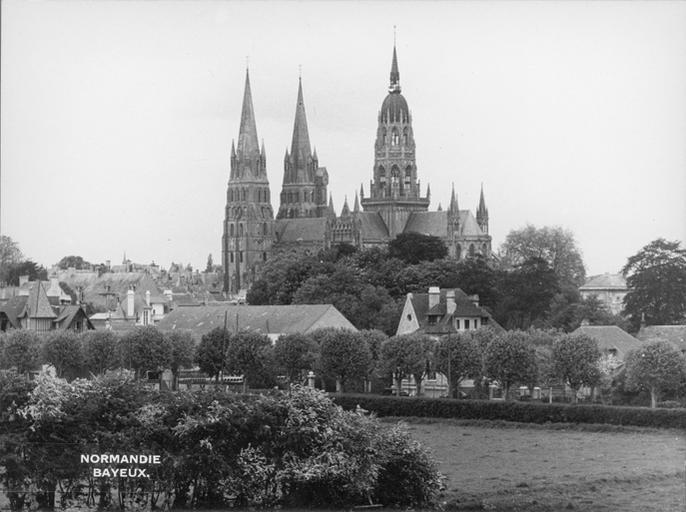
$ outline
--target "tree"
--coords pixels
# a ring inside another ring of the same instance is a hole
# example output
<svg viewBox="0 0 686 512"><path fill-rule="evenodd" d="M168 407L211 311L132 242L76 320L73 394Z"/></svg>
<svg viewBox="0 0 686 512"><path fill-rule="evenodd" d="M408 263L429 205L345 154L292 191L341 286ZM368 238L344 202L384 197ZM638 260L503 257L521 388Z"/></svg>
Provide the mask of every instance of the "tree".
<svg viewBox="0 0 686 512"><path fill-rule="evenodd" d="M59 330L49 333L44 340L43 347L43 358L45 362L50 364L55 367L57 377L72 380L80 376L84 366L84 356L81 341L78 335L72 331Z"/></svg>
<svg viewBox="0 0 686 512"><path fill-rule="evenodd" d="M484 365L486 376L491 379L497 380L503 388L505 398L509 399L509 391L512 385L519 384L527 385L534 380L537 374L535 352L533 347L529 342L529 336L523 331L511 331L495 337L487 346L484 356Z"/></svg>
<svg viewBox="0 0 686 512"><path fill-rule="evenodd" d="M159 372L169 367L171 360L171 346L168 339L157 329L152 326L139 326L128 332L121 338L120 343L121 359L123 364L136 371L136 375L140 378L148 371L153 372Z"/></svg>
<svg viewBox="0 0 686 512"><path fill-rule="evenodd" d="M448 397L455 397L461 381L467 378L476 378L481 376L482 370L481 353L477 342L469 332L463 332L441 337L436 344L434 358L436 369L448 377L449 386Z"/></svg>
<svg viewBox="0 0 686 512"><path fill-rule="evenodd" d="M398 234L396 238L389 243L389 256L397 258L407 263L414 264L424 261L431 261L445 258L448 253L447 248L441 239L437 237L418 233L411 232Z"/></svg>
<svg viewBox="0 0 686 512"><path fill-rule="evenodd" d="M6 235L0 235L0 283L8 283L9 279L8 275L8 271L10 267L24 260L24 257L20 249L18 244Z"/></svg>
<svg viewBox="0 0 686 512"><path fill-rule="evenodd" d="M671 389L675 389L679 384L685 372L685 365L684 356L671 345L665 342L658 341L647 345L630 352L627 356L625 363L626 371L626 384L628 388L649 390L651 397L651 407L656 408L661 392Z"/></svg>
<svg viewBox="0 0 686 512"><path fill-rule="evenodd" d="M97 375L103 374L107 371L121 367L123 362L121 361L117 352L117 348L119 344L119 337L113 332L109 330L96 331L86 331L81 337L83 349L85 369L92 374Z"/></svg>
<svg viewBox="0 0 686 512"><path fill-rule="evenodd" d="M553 346L552 354L555 374L572 389L573 393L572 399L575 404L578 400L577 393L581 385L592 386L598 383L600 376L598 365L601 354L594 339L582 334L567 334L557 339Z"/></svg>
<svg viewBox="0 0 686 512"><path fill-rule="evenodd" d="M269 383L270 376L269 371L272 356L271 349L271 342L267 336L251 331L243 330L230 336L226 352L226 371L243 376L243 391L247 391L249 383L254 383L252 385Z"/></svg>
<svg viewBox="0 0 686 512"><path fill-rule="evenodd" d="M553 298L559 290L558 280L555 274L546 261L540 258L533 258L523 262L512 270L504 274L501 283L501 290L503 297L496 309L495 314L496 319L500 324L509 329L525 329L545 321Z"/></svg>
<svg viewBox="0 0 686 512"><path fill-rule="evenodd" d="M363 330L359 331L359 334L366 344L370 354L370 359L366 377L366 380L370 389L373 378L377 377L377 371L381 369L381 349L383 342L387 340L388 336L380 330L374 329L369 330Z"/></svg>
<svg viewBox="0 0 686 512"><path fill-rule="evenodd" d="M3 351L2 366L6 368L16 368L17 372L27 374L38 369L41 361L40 356L40 340L38 335L34 331L20 329L13 331L9 334L5 340Z"/></svg>
<svg viewBox="0 0 686 512"><path fill-rule="evenodd" d="M185 330L173 330L166 335L171 348L170 367L173 376L172 389L176 390L178 387L179 370L184 367L187 368L191 366L193 362L193 358L195 351L195 343L191 331Z"/></svg>
<svg viewBox="0 0 686 512"><path fill-rule="evenodd" d="M533 258L543 259L553 271L561 284L570 284L577 288L583 284L585 279L585 270L581 253L576 244L573 233L558 226L538 228L532 225L528 225L518 230L513 230L508 234L504 243L501 247L504 263L515 266Z"/></svg>
<svg viewBox="0 0 686 512"><path fill-rule="evenodd" d="M28 276L30 281L41 280L47 280L47 269L31 260L25 260L20 262L9 265L6 270L6 279L8 284L12 286L19 286L20 276Z"/></svg>
<svg viewBox="0 0 686 512"><path fill-rule="evenodd" d="M680 242L668 241L660 238L643 247L639 252L629 258L622 271L627 280L629 291L624 299L624 314L629 316L633 327L637 330L643 315L647 325L675 324L683 323L686 318L686 250L680 248Z"/></svg>
<svg viewBox="0 0 686 512"><path fill-rule="evenodd" d="M396 393L400 396L403 379L414 376L418 395L420 394L422 377L426 370L430 347L433 341L424 335L416 334L406 334L408 335L395 336L388 339L381 344L381 364L387 375L393 375L396 383Z"/></svg>
<svg viewBox="0 0 686 512"><path fill-rule="evenodd" d="M198 365L201 371L207 374L210 378L215 377L218 381L220 373L225 369L225 360L229 339L229 334L227 330L221 327L217 327L201 337L201 340L195 352L194 360Z"/></svg>
<svg viewBox="0 0 686 512"><path fill-rule="evenodd" d="M499 284L502 277L500 272L493 268L487 259L483 255L479 254L474 257L465 259L458 262L456 269L457 270L456 283L447 286L439 285L442 287L459 287L466 293L470 295L477 294L479 297L479 304L493 312L501 299L501 292L499 289Z"/></svg>
<svg viewBox="0 0 686 512"><path fill-rule="evenodd" d="M367 373L371 358L369 349L363 339L358 333L345 329L323 329L313 333L313 338L320 341L320 363L322 371L337 380L337 391L344 392L347 385L355 379L362 379Z"/></svg>
<svg viewBox="0 0 686 512"><path fill-rule="evenodd" d="M65 270L72 267L77 270L88 269L91 267L91 263L90 263L82 258L84 257L73 255L62 257L62 259L56 264L60 269Z"/></svg>
<svg viewBox="0 0 686 512"><path fill-rule="evenodd" d="M290 383L298 383L301 379L303 372L313 369L316 361L319 347L313 339L306 335L298 333L280 336L276 341L274 348L274 357L276 362L283 370L287 376Z"/></svg>

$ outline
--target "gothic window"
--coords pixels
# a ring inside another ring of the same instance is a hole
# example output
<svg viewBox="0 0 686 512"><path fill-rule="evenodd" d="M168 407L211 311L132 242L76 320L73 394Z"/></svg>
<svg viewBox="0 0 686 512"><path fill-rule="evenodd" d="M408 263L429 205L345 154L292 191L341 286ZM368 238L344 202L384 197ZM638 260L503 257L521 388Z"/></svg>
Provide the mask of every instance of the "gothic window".
<svg viewBox="0 0 686 512"><path fill-rule="evenodd" d="M382 131L382 139L384 144L386 143L387 133L387 132L386 128L383 128Z"/></svg>
<svg viewBox="0 0 686 512"><path fill-rule="evenodd" d="M233 201L233 190L230 189L229 192L229 200L230 202Z"/></svg>
<svg viewBox="0 0 686 512"><path fill-rule="evenodd" d="M406 145L408 144L408 129L406 126L403 131L403 144Z"/></svg>
<svg viewBox="0 0 686 512"><path fill-rule="evenodd" d="M399 134L397 129L395 128L393 128L392 133L392 139L391 143L393 146L397 146L399 143Z"/></svg>
<svg viewBox="0 0 686 512"><path fill-rule="evenodd" d="M243 187L243 189L241 189L241 200L244 201L246 200L246 191Z"/></svg>
<svg viewBox="0 0 686 512"><path fill-rule="evenodd" d="M234 225L232 224L230 224L230 229L229 227L230 232L230 236L233 237L234 235Z"/></svg>
<svg viewBox="0 0 686 512"><path fill-rule="evenodd" d="M475 249L474 244L470 244L469 249L469 256L472 257L475 255Z"/></svg>
<svg viewBox="0 0 686 512"><path fill-rule="evenodd" d="M241 264L243 261L243 251L239 251L239 260Z"/></svg>
<svg viewBox="0 0 686 512"><path fill-rule="evenodd" d="M243 236L243 224L241 223L239 223L238 228L238 236L241 237Z"/></svg>
<svg viewBox="0 0 686 512"><path fill-rule="evenodd" d="M268 226L266 222L264 223L263 224L263 235L267 235L268 233Z"/></svg>
<svg viewBox="0 0 686 512"><path fill-rule="evenodd" d="M461 246L458 244L456 247L456 259L459 260L461 259L462 255L461 250L462 252Z"/></svg>

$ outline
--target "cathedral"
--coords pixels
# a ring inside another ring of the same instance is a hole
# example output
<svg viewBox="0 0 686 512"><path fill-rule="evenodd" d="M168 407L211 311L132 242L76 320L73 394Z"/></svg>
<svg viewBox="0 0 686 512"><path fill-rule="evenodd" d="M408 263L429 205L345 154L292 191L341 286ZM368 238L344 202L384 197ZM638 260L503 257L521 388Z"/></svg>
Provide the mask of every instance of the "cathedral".
<svg viewBox="0 0 686 512"><path fill-rule="evenodd" d="M454 188L448 208L429 212L430 190L428 184L423 196L418 177L411 113L401 90L397 54L394 45L388 93L379 110L373 171L367 196L363 186L356 192L352 210L346 200L339 215L334 211L331 196L327 194L328 174L326 167L320 167L316 150L312 151L308 131L301 78L298 87L294 126L290 150L285 152L283 179L277 214L272 209L264 145L259 146L248 71L246 77L239 133L237 143L232 142L222 242L222 260L224 271L224 290L229 294L248 289L259 274L260 267L274 252L283 250L312 251L343 243L351 244L359 248L385 245L402 233L413 232L440 237L447 246L451 258L460 259L478 254L491 255L491 239L488 228L489 219L482 188L475 217L470 210L460 210Z"/></svg>

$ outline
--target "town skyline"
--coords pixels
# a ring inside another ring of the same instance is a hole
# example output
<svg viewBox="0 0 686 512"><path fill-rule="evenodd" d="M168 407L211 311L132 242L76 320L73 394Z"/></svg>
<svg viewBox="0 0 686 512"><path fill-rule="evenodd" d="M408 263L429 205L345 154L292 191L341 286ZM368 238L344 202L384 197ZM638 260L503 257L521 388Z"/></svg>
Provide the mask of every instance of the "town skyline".
<svg viewBox="0 0 686 512"><path fill-rule="evenodd" d="M342 3L261 3L223 2L34 3L4 2L2 21L2 150L1 227L33 261L48 266L73 253L93 262L115 261L125 253L135 262L168 265L173 261L204 268L208 253L221 262L221 232L231 141L237 139L245 70L249 66L258 135L265 144L273 209L278 210L285 150L291 138L299 74L302 82L311 141L328 173L336 210L339 214L346 196L351 207L361 183L367 191L372 172L376 117L387 88L396 24L400 82L413 116L419 178L424 189L431 184L431 211L448 203L453 182L461 209L475 210L483 182L495 251L510 231L527 225L561 226L574 232L589 274L618 271L629 256L657 237L684 241L686 230L686 99L686 35L678 29L686 19L686 4L617 2L607 4L433 3L422 11L417 3L403 3L388 17L386 1L356 4L363 15L351 16Z"/></svg>

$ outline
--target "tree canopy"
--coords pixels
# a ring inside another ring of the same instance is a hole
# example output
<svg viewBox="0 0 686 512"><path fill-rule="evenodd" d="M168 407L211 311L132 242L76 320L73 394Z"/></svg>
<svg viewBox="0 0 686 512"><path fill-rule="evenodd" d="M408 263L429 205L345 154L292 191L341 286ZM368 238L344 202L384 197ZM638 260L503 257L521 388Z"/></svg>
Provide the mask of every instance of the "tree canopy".
<svg viewBox="0 0 686 512"><path fill-rule="evenodd" d="M676 324L683 323L686 319L686 250L682 249L678 241L667 241L660 238L643 247L639 252L629 258L622 271L626 278L629 291L624 299L624 313L629 316L633 327L638 328L643 315L647 325Z"/></svg>
<svg viewBox="0 0 686 512"><path fill-rule="evenodd" d="M398 234L395 239L390 242L388 247L389 255L410 264L415 264L424 261L431 261L445 258L448 253L447 248L441 239L434 236L411 232Z"/></svg>
<svg viewBox="0 0 686 512"><path fill-rule="evenodd" d="M686 369L683 355L671 345L665 342L654 342L629 353L625 361L626 369L626 381L627 387L637 389L645 389L649 391L651 396L651 407L655 408L661 392L676 388L683 378Z"/></svg>
<svg viewBox="0 0 686 512"><path fill-rule="evenodd" d="M503 258L507 263L514 266L535 258L543 259L550 267L558 278L559 282L563 284L570 284L576 287L583 285L585 278L585 269L580 249L578 248L572 232L558 226L537 228L531 224L523 228L510 231L501 247Z"/></svg>
<svg viewBox="0 0 686 512"><path fill-rule="evenodd" d="M573 401L577 402L577 392L582 385L593 386L599 381L600 375L598 364L601 355L597 343L594 339L582 334L568 334L557 339L553 346L552 356L555 374L573 390Z"/></svg>

